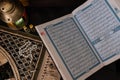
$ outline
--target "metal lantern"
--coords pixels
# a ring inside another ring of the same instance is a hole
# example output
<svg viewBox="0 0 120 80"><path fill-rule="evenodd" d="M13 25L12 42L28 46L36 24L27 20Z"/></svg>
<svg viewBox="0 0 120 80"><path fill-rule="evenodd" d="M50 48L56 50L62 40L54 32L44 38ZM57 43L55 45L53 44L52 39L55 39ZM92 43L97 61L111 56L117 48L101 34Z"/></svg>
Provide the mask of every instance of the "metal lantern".
<svg viewBox="0 0 120 80"><path fill-rule="evenodd" d="M26 17L25 10L23 6L19 1L15 0L0 0L0 19L6 23L7 23L10 28L14 30L18 30L22 29L25 24L26 26L27 20L26 22Z"/></svg>

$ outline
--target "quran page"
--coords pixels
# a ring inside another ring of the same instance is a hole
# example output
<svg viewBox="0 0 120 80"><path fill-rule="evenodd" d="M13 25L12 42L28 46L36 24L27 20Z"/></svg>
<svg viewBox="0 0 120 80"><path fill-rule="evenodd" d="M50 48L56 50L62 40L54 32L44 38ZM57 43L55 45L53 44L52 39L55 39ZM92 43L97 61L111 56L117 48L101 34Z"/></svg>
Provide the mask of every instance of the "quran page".
<svg viewBox="0 0 120 80"><path fill-rule="evenodd" d="M88 39L89 41L93 46L95 51L97 52L101 59L106 65L120 58L120 7L115 2L119 0L88 0L85 4L81 6L74 11L73 12L74 17L76 21L77 21L80 26L79 27L84 33Z"/></svg>
<svg viewBox="0 0 120 80"><path fill-rule="evenodd" d="M48 50L56 64L60 72L64 79L65 80L83 80L98 70L103 66L96 55L95 54L95 53L90 46L81 32L79 28L73 18L68 16L66 16L48 23L42 25L38 25L36 28L38 32L46 46Z"/></svg>

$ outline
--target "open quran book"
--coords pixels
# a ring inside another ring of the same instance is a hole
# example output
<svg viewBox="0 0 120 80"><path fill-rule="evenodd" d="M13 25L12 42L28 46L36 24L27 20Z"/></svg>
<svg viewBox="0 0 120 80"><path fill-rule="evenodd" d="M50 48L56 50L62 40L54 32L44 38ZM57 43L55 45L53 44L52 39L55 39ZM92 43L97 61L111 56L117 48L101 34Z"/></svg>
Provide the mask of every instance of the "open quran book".
<svg viewBox="0 0 120 80"><path fill-rule="evenodd" d="M118 0L89 0L80 6L72 12L72 13L60 18L43 24L36 26L37 31L39 34L44 43L53 59L59 70L64 80L83 80L85 79L106 65L107 65L119 59L120 59L120 1Z"/></svg>

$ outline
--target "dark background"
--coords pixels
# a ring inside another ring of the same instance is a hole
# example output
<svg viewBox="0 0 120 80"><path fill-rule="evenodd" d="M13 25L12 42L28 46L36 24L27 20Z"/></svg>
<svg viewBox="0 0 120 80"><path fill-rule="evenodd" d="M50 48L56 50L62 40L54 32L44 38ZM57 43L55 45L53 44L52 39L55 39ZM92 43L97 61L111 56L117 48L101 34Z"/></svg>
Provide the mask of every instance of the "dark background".
<svg viewBox="0 0 120 80"><path fill-rule="evenodd" d="M87 0L30 0L29 3L29 5L26 10L27 10L29 18L30 23L34 23L32 24L36 25L52 20L60 17L70 13L77 7L86 1Z"/></svg>

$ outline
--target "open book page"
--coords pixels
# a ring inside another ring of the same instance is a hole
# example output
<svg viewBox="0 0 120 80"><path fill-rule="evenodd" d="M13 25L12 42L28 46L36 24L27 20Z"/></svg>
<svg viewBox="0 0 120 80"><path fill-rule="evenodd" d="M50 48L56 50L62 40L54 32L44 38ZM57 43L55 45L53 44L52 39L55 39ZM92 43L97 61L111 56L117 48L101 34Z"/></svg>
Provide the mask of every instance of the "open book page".
<svg viewBox="0 0 120 80"><path fill-rule="evenodd" d="M93 46L96 51L102 60L106 65L120 58L120 27L120 19L117 13L113 8L116 7L115 6L115 0L90 0L84 4L86 4L86 7L85 5L81 7L81 6L74 11L73 13L76 20L79 23L80 27L84 32L88 38L90 42ZM114 7L113 6L111 5L114 5ZM114 3L114 4L111 4L113 3Z"/></svg>
<svg viewBox="0 0 120 80"><path fill-rule="evenodd" d="M94 52L89 45L85 39L79 28L76 24L73 18L68 16L66 16L62 18L56 20L42 25L38 25L36 28L38 32L46 46L48 50L56 64L60 72L64 79L65 80L83 80L87 77L92 74L103 66L100 62L99 60L94 53ZM70 76L72 77L69 77Z"/></svg>
<svg viewBox="0 0 120 80"><path fill-rule="evenodd" d="M109 5L111 5L112 10L113 10L119 19L120 19L120 0L110 0L108 1Z"/></svg>

